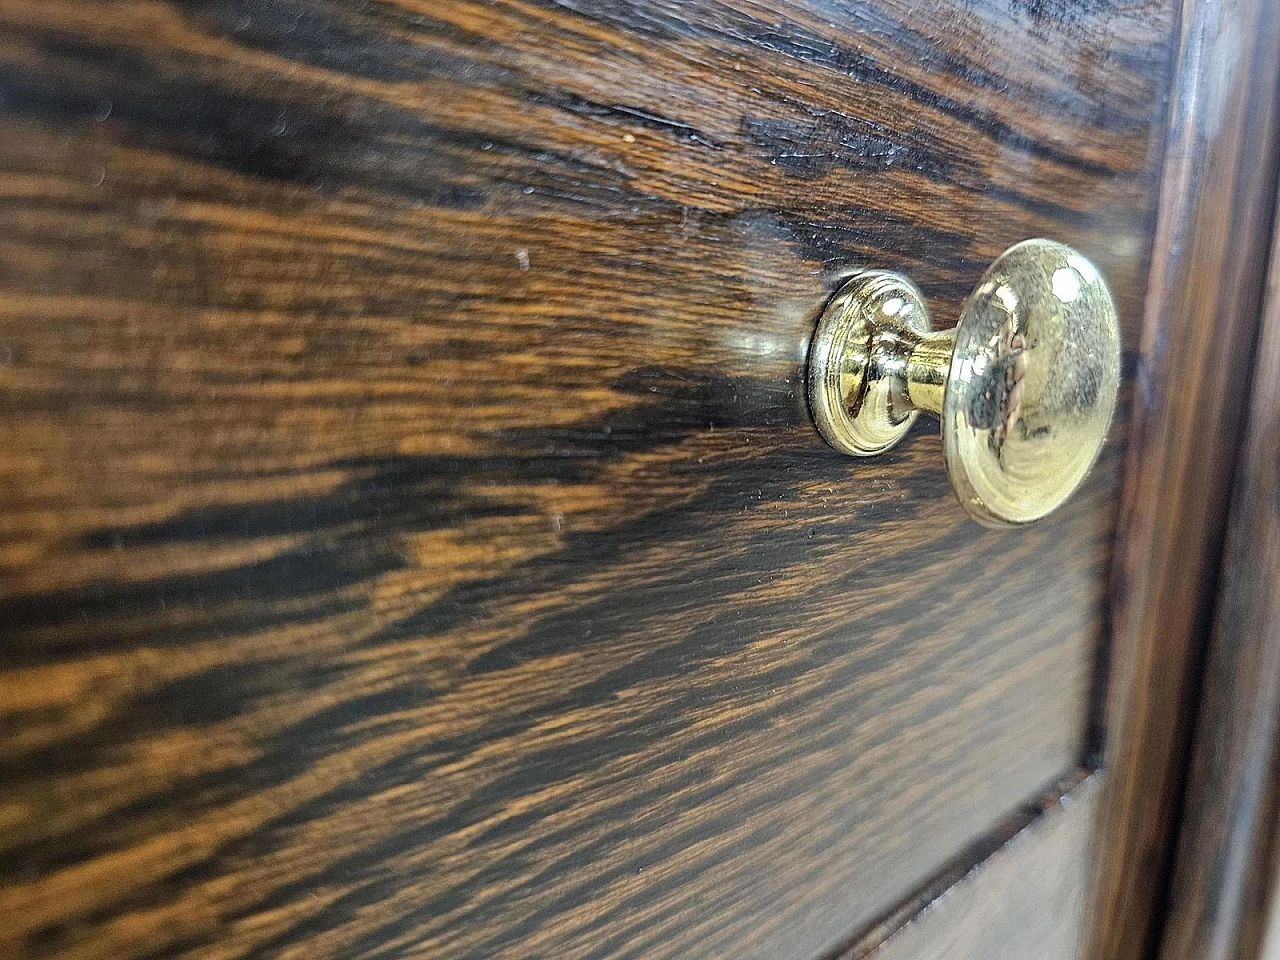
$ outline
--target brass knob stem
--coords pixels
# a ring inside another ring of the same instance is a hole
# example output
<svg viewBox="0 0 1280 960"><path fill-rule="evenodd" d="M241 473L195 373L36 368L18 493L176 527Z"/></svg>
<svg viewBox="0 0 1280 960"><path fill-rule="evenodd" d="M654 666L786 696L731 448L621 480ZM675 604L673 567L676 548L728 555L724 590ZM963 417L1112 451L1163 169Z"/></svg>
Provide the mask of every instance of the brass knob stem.
<svg viewBox="0 0 1280 960"><path fill-rule="evenodd" d="M951 366L956 339L954 330L915 336L917 340L912 346L905 365L905 399L912 408L938 416L942 415L944 394Z"/></svg>
<svg viewBox="0 0 1280 960"><path fill-rule="evenodd" d="M817 428L833 447L856 456L876 456L900 442L920 410L940 417L945 465L960 502L975 520L992 527L1031 523L1055 509L1078 487L1095 461L1109 427L1119 385L1120 357L1119 325L1114 303L1096 267L1074 250L1049 240L1029 240L1011 247L994 262L965 303L955 331L934 332L922 294L906 277L886 271L866 270L854 275L830 302L820 321L810 350L809 399Z"/></svg>

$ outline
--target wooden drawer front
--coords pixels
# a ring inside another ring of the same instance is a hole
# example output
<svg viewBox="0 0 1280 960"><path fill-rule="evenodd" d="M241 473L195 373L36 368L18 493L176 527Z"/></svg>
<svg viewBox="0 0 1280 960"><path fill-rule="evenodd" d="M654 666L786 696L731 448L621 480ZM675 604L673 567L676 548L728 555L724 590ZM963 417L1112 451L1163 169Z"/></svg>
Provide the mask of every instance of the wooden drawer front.
<svg viewBox="0 0 1280 960"><path fill-rule="evenodd" d="M1126 429L1125 403L1089 485L1057 516L1023 533L984 532L952 502L933 426L881 459L854 462L824 446L804 409L803 356L816 316L848 268L869 263L909 273L946 325L989 261L1014 240L1043 235L1075 245L1103 268L1121 305L1127 355L1136 351L1170 50L1172 2L551 2L9 0L1 10L0 488L4 495L0 620L10 627L0 671L0 930L25 957L814 957L871 923L994 823L1082 760Z"/></svg>

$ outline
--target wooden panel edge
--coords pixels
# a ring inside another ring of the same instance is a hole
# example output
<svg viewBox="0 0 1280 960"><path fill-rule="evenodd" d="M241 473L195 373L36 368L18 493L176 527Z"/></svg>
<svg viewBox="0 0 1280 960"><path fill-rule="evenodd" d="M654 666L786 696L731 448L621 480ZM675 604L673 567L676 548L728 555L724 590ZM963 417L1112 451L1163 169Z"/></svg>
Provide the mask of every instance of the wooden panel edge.
<svg viewBox="0 0 1280 960"><path fill-rule="evenodd" d="M866 960L883 956L881 952L901 931L915 923L923 922L936 906L985 874L996 859L1009 856L1031 835L1042 829L1041 823L1061 808L1074 805L1076 799L1097 795L1099 775L1079 766L1069 771L1022 805L992 830L974 842L907 898L872 924L863 928L833 954L831 960Z"/></svg>
<svg viewBox="0 0 1280 960"><path fill-rule="evenodd" d="M1207 637L1232 479L1241 432L1247 369L1257 327L1271 226L1277 159L1276 95L1280 50L1280 20L1269 0L1187 0L1183 9L1160 202L1135 399L1135 422L1112 587L1112 638L1101 728L1107 732L1102 754L1109 773L1101 803L1098 854L1083 956L1091 960L1133 960L1151 954L1169 874L1171 839L1181 795L1203 647Z"/></svg>
<svg viewBox="0 0 1280 960"><path fill-rule="evenodd" d="M959 859L909 901L836 955L835 960L977 960L1006 955L1006 948L1044 960L1075 957L1085 904L1094 829L1104 776L1080 768L1070 774L985 839L986 849L972 848L981 858L964 864Z"/></svg>
<svg viewBox="0 0 1280 960"><path fill-rule="evenodd" d="M1280 462L1275 454L1280 447L1280 237L1274 243L1243 451L1234 492L1220 588L1206 665L1171 893L1171 908L1162 941L1161 960L1254 960L1260 955L1275 874L1270 852L1275 838L1280 790L1280 657Z"/></svg>

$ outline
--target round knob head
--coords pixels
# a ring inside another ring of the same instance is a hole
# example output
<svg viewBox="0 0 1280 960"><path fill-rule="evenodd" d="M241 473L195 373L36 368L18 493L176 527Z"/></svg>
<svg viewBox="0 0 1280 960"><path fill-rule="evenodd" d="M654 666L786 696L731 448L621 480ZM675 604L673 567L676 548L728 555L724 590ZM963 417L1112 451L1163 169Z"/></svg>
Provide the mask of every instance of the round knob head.
<svg viewBox="0 0 1280 960"><path fill-rule="evenodd" d="M1011 526L1033 522L1054 510L1079 486L1095 462L1111 422L1120 380L1120 334L1115 304L1098 271L1087 259L1061 243L1036 238L1014 245L993 263L962 308L943 404L941 428L947 472L962 504L974 519L988 526Z"/></svg>

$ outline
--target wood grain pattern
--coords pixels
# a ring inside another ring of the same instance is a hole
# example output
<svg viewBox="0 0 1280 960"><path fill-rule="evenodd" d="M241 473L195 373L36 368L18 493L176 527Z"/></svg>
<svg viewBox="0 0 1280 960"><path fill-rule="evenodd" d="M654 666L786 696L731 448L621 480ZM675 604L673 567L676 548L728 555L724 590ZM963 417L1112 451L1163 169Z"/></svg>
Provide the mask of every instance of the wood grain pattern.
<svg viewBox="0 0 1280 960"><path fill-rule="evenodd" d="M1087 955L1098 960L1132 960L1155 951L1174 843L1173 829L1181 799L1205 641L1208 632L1265 274L1276 186L1280 97L1280 14L1267 0L1192 1L1183 5L1178 67L1146 319L1134 400L1135 439L1131 445L1122 532L1114 585L1112 674L1106 724L1109 785L1103 804L1104 826Z"/></svg>
<svg viewBox="0 0 1280 960"><path fill-rule="evenodd" d="M1161 960L1259 960L1268 908L1274 906L1277 815L1280 811L1280 514L1280 290L1280 243L1273 244L1267 296L1260 332L1246 432L1236 484L1204 684L1197 714L1194 754L1182 816L1168 921L1162 935Z"/></svg>
<svg viewBox="0 0 1280 960"><path fill-rule="evenodd" d="M0 497L0 621L9 625L0 680L0 937L25 957L809 957L842 942L1082 757L1126 434L1125 415L1086 490L1054 519L1017 536L981 531L951 502L936 438L919 433L888 458L857 464L824 448L804 411L801 360L815 317L849 265L867 261L910 273L946 320L995 254L1024 236L1054 236L1098 261L1120 302L1130 364L1138 341L1172 32L1167 1L556 3L8 0L0 6Z"/></svg>

